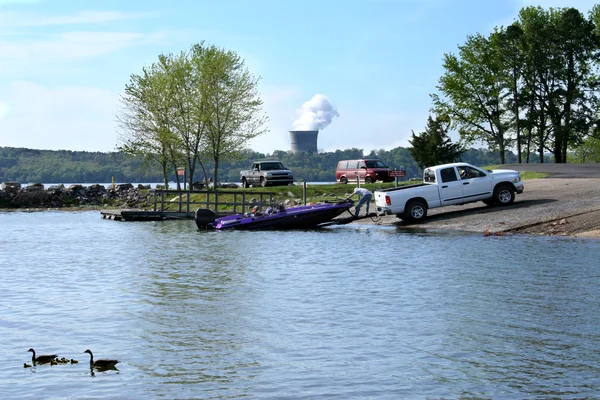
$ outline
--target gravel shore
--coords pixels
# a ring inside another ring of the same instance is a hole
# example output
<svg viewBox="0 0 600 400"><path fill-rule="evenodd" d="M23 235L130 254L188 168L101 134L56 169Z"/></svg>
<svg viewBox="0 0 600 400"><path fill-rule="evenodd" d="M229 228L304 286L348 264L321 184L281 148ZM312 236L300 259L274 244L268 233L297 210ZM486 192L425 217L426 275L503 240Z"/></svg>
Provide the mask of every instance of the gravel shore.
<svg viewBox="0 0 600 400"><path fill-rule="evenodd" d="M600 165L594 163L593 174L588 164L581 166L548 164L549 173L537 164L533 167L550 174L548 178L525 180L525 192L517 196L514 205L499 207L491 207L479 202L458 206L450 206L429 210L427 219L421 223L411 224L392 216L381 217L378 224L391 225L409 229L454 230L477 232L487 235L522 234L551 235L600 238ZM512 165L503 167L525 170L527 165ZM368 218L356 222L361 224L374 223Z"/></svg>

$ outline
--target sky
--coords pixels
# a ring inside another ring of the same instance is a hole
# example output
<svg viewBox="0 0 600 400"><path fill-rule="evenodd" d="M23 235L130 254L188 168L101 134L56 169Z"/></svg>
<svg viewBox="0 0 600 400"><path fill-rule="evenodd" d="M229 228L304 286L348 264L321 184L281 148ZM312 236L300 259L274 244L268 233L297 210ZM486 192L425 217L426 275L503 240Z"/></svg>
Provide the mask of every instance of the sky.
<svg viewBox="0 0 600 400"><path fill-rule="evenodd" d="M455 53L471 34L489 34L496 27L509 25L516 18L520 9L527 6L556 7L575 7L586 15L596 1L590 0L222 0L0 0L0 146L37 149L110 152L117 149L121 133L116 117L121 113L120 99L132 75L155 62L160 54L179 53L201 42L234 51L243 58L250 73L261 79L258 88L268 118L267 133L252 140L247 147L265 154L290 149L290 130L318 127L318 151L357 148L365 151L408 147L412 132L419 133L425 129L437 83L443 73L442 62L444 54Z"/></svg>

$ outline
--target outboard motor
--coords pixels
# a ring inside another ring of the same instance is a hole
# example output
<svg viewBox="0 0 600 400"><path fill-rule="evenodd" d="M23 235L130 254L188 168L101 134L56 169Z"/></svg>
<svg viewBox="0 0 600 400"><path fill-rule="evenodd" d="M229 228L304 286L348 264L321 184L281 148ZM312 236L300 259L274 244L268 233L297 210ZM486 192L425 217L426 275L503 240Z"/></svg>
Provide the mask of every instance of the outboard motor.
<svg viewBox="0 0 600 400"><path fill-rule="evenodd" d="M216 214L212 210L206 209L197 209L195 213L195 220L197 227L201 230L205 230L214 228L214 223L216 218Z"/></svg>

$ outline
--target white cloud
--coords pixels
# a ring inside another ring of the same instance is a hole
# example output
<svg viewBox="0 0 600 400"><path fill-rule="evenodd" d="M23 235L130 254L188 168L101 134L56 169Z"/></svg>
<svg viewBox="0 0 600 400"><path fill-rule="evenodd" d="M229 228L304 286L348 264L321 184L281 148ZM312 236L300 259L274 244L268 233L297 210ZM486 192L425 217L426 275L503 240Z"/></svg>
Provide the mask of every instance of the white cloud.
<svg viewBox="0 0 600 400"><path fill-rule="evenodd" d="M119 95L103 89L92 87L63 87L53 88L30 82L20 81L2 89L4 103L10 107L10 112L5 115L0 126L0 145L5 146L58 150L113 151L117 143L115 115Z"/></svg>
<svg viewBox="0 0 600 400"><path fill-rule="evenodd" d="M117 32L70 32L58 35L49 35L47 39L12 41L0 41L0 51L3 55L4 60L24 60L37 63L87 58L132 46L154 42L163 38L165 34L157 33L149 35L137 33Z"/></svg>
<svg viewBox="0 0 600 400"><path fill-rule="evenodd" d="M398 146L407 147L413 130L417 133L422 132L425 128L429 110L421 111L407 109L402 112L393 112L388 109L382 111L374 110L359 103L355 106L342 103L338 107L340 116L328 127L319 133L317 149L327 152L352 148L363 149L366 154L372 150L384 149L389 150ZM270 87L263 89L263 98L265 105L265 109L270 118L269 133L254 139L250 144L250 148L259 152L271 154L276 150L290 151L290 136L289 131L293 129L293 123L297 115L298 104L302 104L306 96L299 88L292 87L284 88Z"/></svg>
<svg viewBox="0 0 600 400"><path fill-rule="evenodd" d="M0 12L0 21L5 29L9 27L15 28L20 27L63 25L90 24L111 22L137 18L144 16L145 14L126 13L114 11L82 11L74 14L68 15L46 16L29 13L17 12Z"/></svg>

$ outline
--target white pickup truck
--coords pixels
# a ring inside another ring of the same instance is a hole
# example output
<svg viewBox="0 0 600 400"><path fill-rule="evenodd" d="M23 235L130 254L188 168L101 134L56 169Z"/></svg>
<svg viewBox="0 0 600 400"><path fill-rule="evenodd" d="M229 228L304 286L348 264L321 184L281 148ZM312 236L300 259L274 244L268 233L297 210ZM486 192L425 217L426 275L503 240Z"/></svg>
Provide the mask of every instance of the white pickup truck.
<svg viewBox="0 0 600 400"><path fill-rule="evenodd" d="M413 185L375 191L374 196L378 215L395 215L399 218L409 221L419 221L426 218L428 209L444 206L464 204L478 201L482 201L488 205L508 205L514 202L516 193L522 193L525 188L518 171L510 170L485 170L466 163L452 163L426 168L423 175L423 184Z"/></svg>

